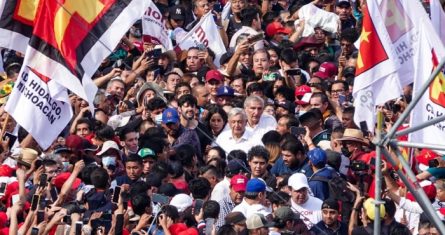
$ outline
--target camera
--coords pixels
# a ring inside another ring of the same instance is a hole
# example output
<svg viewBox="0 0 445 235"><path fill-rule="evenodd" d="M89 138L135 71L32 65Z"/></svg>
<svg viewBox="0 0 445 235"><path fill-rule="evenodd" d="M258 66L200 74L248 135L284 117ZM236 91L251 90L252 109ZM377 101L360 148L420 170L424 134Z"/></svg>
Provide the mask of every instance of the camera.
<svg viewBox="0 0 445 235"><path fill-rule="evenodd" d="M78 202L76 201L75 201L68 204L63 207L64 208L67 210L67 215L71 215L73 213L84 213L86 210L86 208Z"/></svg>
<svg viewBox="0 0 445 235"><path fill-rule="evenodd" d="M352 171L365 171L369 169L369 164L368 166L365 162L361 161L355 161L351 163L350 166L349 166Z"/></svg>

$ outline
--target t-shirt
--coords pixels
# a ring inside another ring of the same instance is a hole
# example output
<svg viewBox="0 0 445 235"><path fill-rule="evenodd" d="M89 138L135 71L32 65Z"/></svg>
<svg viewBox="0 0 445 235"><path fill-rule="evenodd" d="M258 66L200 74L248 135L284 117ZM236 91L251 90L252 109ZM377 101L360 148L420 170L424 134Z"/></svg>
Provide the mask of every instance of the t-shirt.
<svg viewBox="0 0 445 235"><path fill-rule="evenodd" d="M300 217L306 225L308 229L310 229L319 222L322 221L322 214L321 207L323 202L319 199L312 196L309 196L309 198L304 204L300 205L296 204L292 199L290 199L293 212L301 214L300 215Z"/></svg>
<svg viewBox="0 0 445 235"><path fill-rule="evenodd" d="M426 170L431 174L431 175L437 179L445 179L445 167L437 167L431 168L431 167Z"/></svg>
<svg viewBox="0 0 445 235"><path fill-rule="evenodd" d="M247 218L256 213L258 214L262 214L266 217L272 213L272 212L271 208L268 208L260 204L254 204L250 205L244 200L231 211L233 212L238 212L236 211L243 213L243 215ZM321 204L320 207L321 209Z"/></svg>

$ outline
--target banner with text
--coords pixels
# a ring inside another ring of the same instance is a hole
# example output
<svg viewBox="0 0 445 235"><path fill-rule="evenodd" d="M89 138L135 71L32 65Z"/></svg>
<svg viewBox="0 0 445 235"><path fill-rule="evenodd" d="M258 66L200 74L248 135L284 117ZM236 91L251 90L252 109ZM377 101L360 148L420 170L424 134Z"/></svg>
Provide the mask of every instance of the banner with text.
<svg viewBox="0 0 445 235"><path fill-rule="evenodd" d="M168 50L173 49L172 43L165 26L165 20L163 16L153 1L149 0L149 6L145 12L142 19L143 38L144 42L147 42L155 44L160 44L164 46ZM182 9L177 9L180 10Z"/></svg>

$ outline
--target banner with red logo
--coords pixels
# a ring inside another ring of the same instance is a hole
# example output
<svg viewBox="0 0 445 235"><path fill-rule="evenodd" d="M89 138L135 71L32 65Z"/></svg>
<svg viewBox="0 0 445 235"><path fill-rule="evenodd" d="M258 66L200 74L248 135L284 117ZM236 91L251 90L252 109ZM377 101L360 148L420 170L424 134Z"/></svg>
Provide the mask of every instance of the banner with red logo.
<svg viewBox="0 0 445 235"><path fill-rule="evenodd" d="M219 66L219 59L222 55L222 54L226 53L226 49L220 35L216 24L211 13L209 13L202 17L200 21L191 31L186 34L181 42L178 42L178 47L182 50L187 50L191 47L198 47L198 45L202 44L206 47L210 48L216 55L215 60L215 64Z"/></svg>
<svg viewBox="0 0 445 235"><path fill-rule="evenodd" d="M142 21L143 36L144 42L147 42L155 44L162 45L168 50L174 49L166 27L165 26L165 20L163 16L152 0L148 0L149 5L145 12L143 16ZM182 11L179 7L176 11ZM177 14L186 14L180 12Z"/></svg>
<svg viewBox="0 0 445 235"><path fill-rule="evenodd" d="M356 109L354 116L355 123L359 126L361 122L366 121L369 130L373 131L375 127L376 113L375 108L377 104L382 104L389 100L400 96L401 88L397 73L398 66L396 63L396 56L384 24L382 20L382 16L379 11L378 6L375 0L368 0L363 12L363 23L362 30L359 41L359 51L356 69L356 75L353 92L354 98L354 105Z"/></svg>

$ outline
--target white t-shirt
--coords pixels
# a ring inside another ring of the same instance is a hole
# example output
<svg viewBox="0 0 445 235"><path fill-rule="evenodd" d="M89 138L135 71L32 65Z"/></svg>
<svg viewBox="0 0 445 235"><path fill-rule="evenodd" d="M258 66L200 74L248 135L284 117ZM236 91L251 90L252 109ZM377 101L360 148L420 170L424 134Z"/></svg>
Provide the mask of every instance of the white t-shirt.
<svg viewBox="0 0 445 235"><path fill-rule="evenodd" d="M247 218L254 214L262 214L266 217L270 214L272 213L272 209L270 207L268 208L260 204L254 204L250 205L244 200L231 211L233 212L241 212Z"/></svg>
<svg viewBox="0 0 445 235"><path fill-rule="evenodd" d="M323 202L319 199L312 196L309 196L309 198L304 204L300 205L296 204L292 199L290 199L291 203L291 207L294 212L295 213L299 213L300 215L300 219L302 219L306 225L308 229L309 229L316 224L322 220L322 214L321 207Z"/></svg>
<svg viewBox="0 0 445 235"><path fill-rule="evenodd" d="M224 198L228 196L229 196L230 190L230 180L226 177L224 177L224 179L216 184L212 191L211 196L211 200L217 201L218 202L222 200Z"/></svg>

